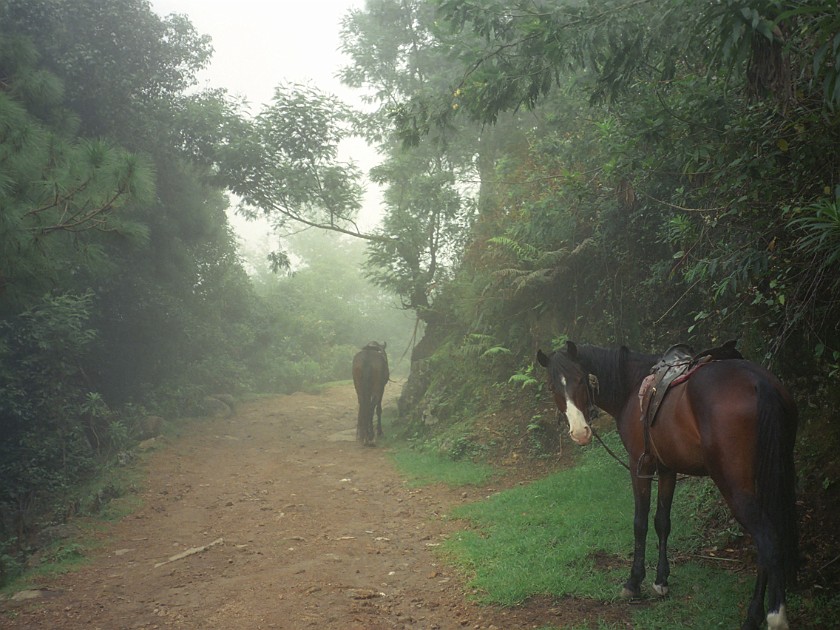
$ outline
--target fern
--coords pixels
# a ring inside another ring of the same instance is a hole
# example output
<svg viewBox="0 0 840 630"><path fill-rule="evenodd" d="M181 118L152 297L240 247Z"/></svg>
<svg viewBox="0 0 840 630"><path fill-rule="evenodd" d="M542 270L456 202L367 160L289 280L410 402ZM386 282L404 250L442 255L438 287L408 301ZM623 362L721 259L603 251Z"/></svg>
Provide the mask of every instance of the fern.
<svg viewBox="0 0 840 630"><path fill-rule="evenodd" d="M530 373L517 372L509 378L508 383L513 384L519 384L521 387L523 389L527 387L538 385L539 381Z"/></svg>
<svg viewBox="0 0 840 630"><path fill-rule="evenodd" d="M508 237L502 236L499 236L488 239L488 244L497 245L514 254L519 261L531 262L538 259L541 253L537 248L531 245L518 242Z"/></svg>
<svg viewBox="0 0 840 630"><path fill-rule="evenodd" d="M804 216L800 216L789 221L788 227L801 233L796 245L800 252L813 255L820 261L820 268L826 268L840 261L840 204L835 200L825 200L817 202L802 209Z"/></svg>
<svg viewBox="0 0 840 630"><path fill-rule="evenodd" d="M485 358L503 355L508 355L512 354L508 348L501 346L494 346L485 351L481 356Z"/></svg>

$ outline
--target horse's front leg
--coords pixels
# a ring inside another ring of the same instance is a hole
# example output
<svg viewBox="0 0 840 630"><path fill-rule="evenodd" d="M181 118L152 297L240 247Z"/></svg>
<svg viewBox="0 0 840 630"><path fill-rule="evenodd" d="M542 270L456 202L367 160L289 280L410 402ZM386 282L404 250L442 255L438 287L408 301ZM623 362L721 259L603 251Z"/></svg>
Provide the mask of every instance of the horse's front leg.
<svg viewBox="0 0 840 630"><path fill-rule="evenodd" d="M628 598L635 598L641 595L641 583L645 576L645 553L651 493L651 478L638 478L635 473L631 473L635 501L634 522L634 557L630 575L622 591L622 596Z"/></svg>
<svg viewBox="0 0 840 630"><path fill-rule="evenodd" d="M676 481L676 473L668 471L659 471L657 508L654 520L655 530L658 537L659 549L656 578L654 584L654 590L661 596L667 595L669 591L668 584L668 579L670 572L667 550L668 539L671 529L671 510Z"/></svg>
<svg viewBox="0 0 840 630"><path fill-rule="evenodd" d="M381 418L382 416L382 402L380 397L376 405L377 423L377 437L383 437L382 424Z"/></svg>

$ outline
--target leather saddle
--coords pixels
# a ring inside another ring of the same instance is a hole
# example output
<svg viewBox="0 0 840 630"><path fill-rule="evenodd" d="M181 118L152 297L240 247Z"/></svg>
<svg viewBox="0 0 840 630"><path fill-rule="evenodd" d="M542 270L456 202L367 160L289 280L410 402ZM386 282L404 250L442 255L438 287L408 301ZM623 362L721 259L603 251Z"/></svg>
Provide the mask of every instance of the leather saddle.
<svg viewBox="0 0 840 630"><path fill-rule="evenodd" d="M648 426L653 424L656 414L670 387L685 381L700 367L712 361L735 359L743 359L742 355L736 348L736 340L730 340L721 346L705 350L699 353L694 353L690 346L683 344L672 345L653 366L649 375L643 381L639 394L643 421Z"/></svg>
<svg viewBox="0 0 840 630"><path fill-rule="evenodd" d="M638 463L637 473L640 473L643 463L648 461L649 449L649 429L653 424L660 406L670 388L675 385L686 381L696 370L713 361L740 359L744 358L736 347L736 340L730 340L721 346L707 349L695 354L691 347L685 344L672 345L653 366L650 373L643 381L639 391L641 414L640 418L644 426L644 434L645 450Z"/></svg>

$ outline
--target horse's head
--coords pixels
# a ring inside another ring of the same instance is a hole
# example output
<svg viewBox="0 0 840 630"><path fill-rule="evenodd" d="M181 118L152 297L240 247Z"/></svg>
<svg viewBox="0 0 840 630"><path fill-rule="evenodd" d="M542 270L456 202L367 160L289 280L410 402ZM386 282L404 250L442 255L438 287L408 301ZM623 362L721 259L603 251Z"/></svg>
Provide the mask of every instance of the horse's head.
<svg viewBox="0 0 840 630"><path fill-rule="evenodd" d="M539 349L536 357L539 364L548 369L549 387L559 411L565 415L569 424L569 435L574 442L580 445L587 445L591 441L592 432L586 415L592 404L592 393L590 389L589 375L577 361L577 347L571 342L567 342L566 348L546 355Z"/></svg>

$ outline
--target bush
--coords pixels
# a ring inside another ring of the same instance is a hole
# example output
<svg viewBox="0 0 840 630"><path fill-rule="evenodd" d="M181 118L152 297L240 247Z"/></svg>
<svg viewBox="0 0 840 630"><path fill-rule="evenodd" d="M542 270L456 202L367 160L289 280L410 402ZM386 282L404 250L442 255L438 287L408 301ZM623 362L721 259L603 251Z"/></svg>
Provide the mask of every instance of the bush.
<svg viewBox="0 0 840 630"><path fill-rule="evenodd" d="M95 392L88 391L80 361L96 334L86 326L92 299L91 294L44 296L40 303L11 320L0 322L0 479L0 534L4 538L16 535L21 542L32 527L35 510L50 504L60 504L70 485L87 475L95 468L96 456L111 445L112 420L107 406Z"/></svg>

